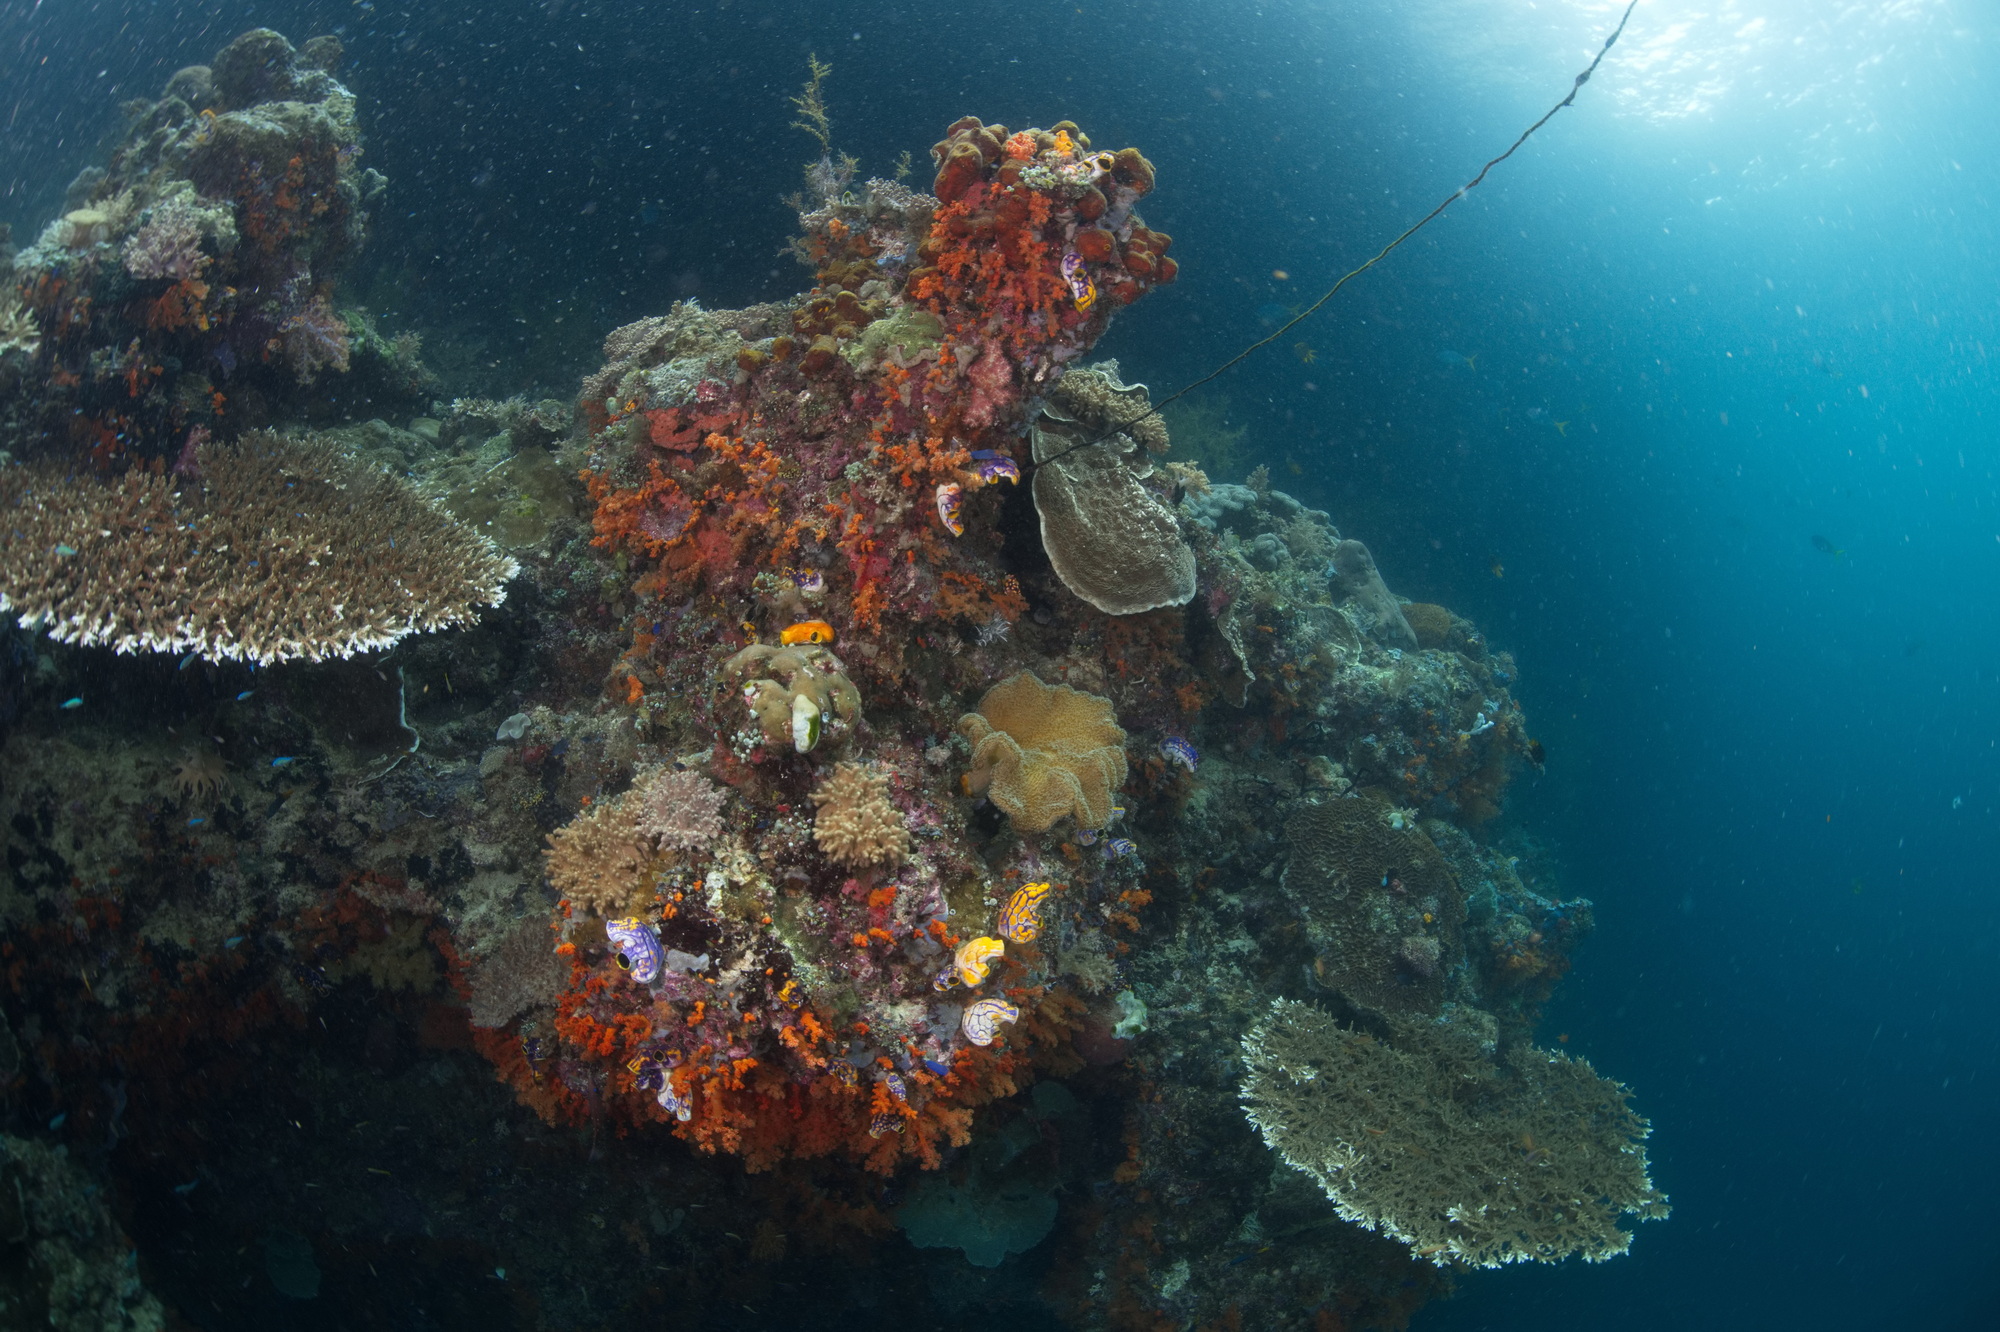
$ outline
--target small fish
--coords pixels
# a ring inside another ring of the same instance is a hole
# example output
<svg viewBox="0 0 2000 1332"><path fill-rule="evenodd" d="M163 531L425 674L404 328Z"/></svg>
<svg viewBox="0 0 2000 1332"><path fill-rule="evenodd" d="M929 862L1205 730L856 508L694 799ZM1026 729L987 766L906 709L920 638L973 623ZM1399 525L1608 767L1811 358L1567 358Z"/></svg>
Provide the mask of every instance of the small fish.
<svg viewBox="0 0 2000 1332"><path fill-rule="evenodd" d="M954 537L962 535L964 526L961 516L962 487L955 483L943 483L936 488L936 506L941 521Z"/></svg>
<svg viewBox="0 0 2000 1332"><path fill-rule="evenodd" d="M901 1076L894 1071L885 1072L878 1080L899 1103L907 1103L907 1088Z"/></svg>
<svg viewBox="0 0 2000 1332"><path fill-rule="evenodd" d="M200 1182L198 1178L185 1184L173 1186L172 1191L177 1195L184 1197L193 1191Z"/></svg>
<svg viewBox="0 0 2000 1332"><path fill-rule="evenodd" d="M48 1129L51 1131L57 1130L66 1122L67 1116L66 1112L61 1112L52 1117L48 1124Z"/></svg>
<svg viewBox="0 0 2000 1332"><path fill-rule="evenodd" d="M246 936L232 936L225 940L225 949L234 949L243 943Z"/></svg>
<svg viewBox="0 0 2000 1332"><path fill-rule="evenodd" d="M1170 763L1175 763L1185 767L1188 772L1193 773L1197 770L1199 759L1198 752L1190 742L1179 736L1169 736L1161 741L1160 748L1163 755Z"/></svg>
<svg viewBox="0 0 2000 1332"><path fill-rule="evenodd" d="M65 701L59 706L64 710L72 710L82 707L84 699L80 696L76 696Z"/></svg>
<svg viewBox="0 0 2000 1332"><path fill-rule="evenodd" d="M1132 840L1124 838L1116 838L1110 840L1105 846L1105 857L1114 859L1126 857L1136 853L1137 849L1136 845Z"/></svg>
<svg viewBox="0 0 2000 1332"><path fill-rule="evenodd" d="M835 631L829 623L819 620L797 622L781 631L781 645L817 644L832 643L836 639Z"/></svg>
<svg viewBox="0 0 2000 1332"><path fill-rule="evenodd" d="M966 1038L976 1045L985 1046L992 1044L997 1036L1000 1022L1012 1023L1018 1020L1021 1011L1016 1006L999 997L988 997L976 1001L966 1006L962 1016L961 1029Z"/></svg>
<svg viewBox="0 0 2000 1332"><path fill-rule="evenodd" d="M1504 564L1496 555L1489 560L1489 573L1496 579L1503 579L1505 571Z"/></svg>
<svg viewBox="0 0 2000 1332"><path fill-rule="evenodd" d="M198 826L202 824L206 821L204 817L196 816L188 819L187 826L192 827Z"/></svg>
<svg viewBox="0 0 2000 1332"><path fill-rule="evenodd" d="M236 701L245 701L251 698L255 692L254 689L247 689L240 692L236 697Z"/></svg>
<svg viewBox="0 0 2000 1332"><path fill-rule="evenodd" d="M1570 422L1565 420L1558 420L1551 422L1558 431L1560 435L1566 437L1566 430Z"/></svg>
<svg viewBox="0 0 2000 1332"><path fill-rule="evenodd" d="M198 659L198 652L191 651L182 658L177 667L177 670L185 670Z"/></svg>
<svg viewBox="0 0 2000 1332"><path fill-rule="evenodd" d="M270 765L273 769L289 765L295 761L295 756L283 756L271 760Z"/></svg>
<svg viewBox="0 0 2000 1332"><path fill-rule="evenodd" d="M1847 554L1844 549L1835 547L1831 541L1822 535L1815 534L1809 539L1815 549L1834 558L1838 558Z"/></svg>
<svg viewBox="0 0 2000 1332"><path fill-rule="evenodd" d="M1307 343L1302 341L1294 344L1293 350L1298 359L1303 363L1308 364L1316 363L1317 357L1317 350Z"/></svg>
<svg viewBox="0 0 2000 1332"><path fill-rule="evenodd" d="M1024 944L1033 940L1039 933L1039 912L1041 904L1053 890L1050 882L1027 883L1013 893L1001 911L996 923L997 932L1011 943Z"/></svg>
<svg viewBox="0 0 2000 1332"><path fill-rule="evenodd" d="M662 954L660 942L652 927L636 916L609 920L605 927L606 934L616 951L616 961L620 968L626 971L640 984L649 984L659 976L662 965Z"/></svg>
<svg viewBox="0 0 2000 1332"><path fill-rule="evenodd" d="M978 987L987 979L992 963L1004 954L1004 942L1000 939L988 936L980 936L962 943L955 953L955 967L959 980L969 988Z"/></svg>
<svg viewBox="0 0 2000 1332"><path fill-rule="evenodd" d="M1453 350L1447 348L1440 351L1437 356L1438 363L1452 368L1461 367L1476 372L1477 353L1470 356L1462 355Z"/></svg>
<svg viewBox="0 0 2000 1332"><path fill-rule="evenodd" d="M55 547L55 553L62 556L73 556L78 553L76 548L66 544L59 543Z"/></svg>
<svg viewBox="0 0 2000 1332"><path fill-rule="evenodd" d="M983 482L990 483L1003 479L1017 485L1021 476L1020 468L1013 458L990 450L973 450L970 455L974 465L973 469Z"/></svg>

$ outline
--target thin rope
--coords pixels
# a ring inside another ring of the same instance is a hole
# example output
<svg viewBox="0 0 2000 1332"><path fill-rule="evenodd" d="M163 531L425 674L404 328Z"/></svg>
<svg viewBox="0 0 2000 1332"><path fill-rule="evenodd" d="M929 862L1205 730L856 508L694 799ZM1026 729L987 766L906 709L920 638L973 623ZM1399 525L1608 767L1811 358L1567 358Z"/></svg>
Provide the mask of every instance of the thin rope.
<svg viewBox="0 0 2000 1332"><path fill-rule="evenodd" d="M1163 408L1221 376L1252 355L1277 340L1318 311L1350 281L1369 270L1483 181L1492 169L1509 158L1560 111L1572 104L1579 90L1587 83L1624 30L1639 0L1630 0L1619 22L1588 67L1576 77L1568 94L1522 133L1504 152L1486 162L1474 177L1358 267L1343 276L1315 302L1266 337L1251 344L1199 380L1193 381L1133 418L1105 430L1102 434L1052 454L1041 466L1108 439L1151 417L1158 415Z"/></svg>

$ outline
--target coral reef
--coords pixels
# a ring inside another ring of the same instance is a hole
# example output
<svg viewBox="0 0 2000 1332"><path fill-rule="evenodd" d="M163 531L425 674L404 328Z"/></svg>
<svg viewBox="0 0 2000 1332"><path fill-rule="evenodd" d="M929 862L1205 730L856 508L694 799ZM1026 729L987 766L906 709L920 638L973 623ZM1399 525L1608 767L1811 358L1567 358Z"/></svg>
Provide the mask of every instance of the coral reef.
<svg viewBox="0 0 2000 1332"><path fill-rule="evenodd" d="M1626 1088L1597 1075L1585 1061L1525 1046L1511 1048L1502 1062L1485 1053L1492 1040L1467 1019L1396 1026L1394 1044L1341 1026L1311 1005L1282 1000L1244 1038L1244 1100L1250 1117L1276 1152L1319 1182L1344 1218L1405 1243L1431 1263L1492 1267L1523 1261L1555 1262L1574 1254L1599 1262L1627 1251L1632 1236L1617 1225L1623 1214L1654 1220L1668 1215L1667 1199L1651 1185L1642 1144L1650 1125L1628 1108Z"/></svg>
<svg viewBox="0 0 2000 1332"><path fill-rule="evenodd" d="M972 763L964 782L969 794L983 794L1008 815L1017 830L1033 834L1046 831L1062 818L1073 817L1080 828L1101 828L1112 820L1112 798L1127 776L1126 735L1113 718L1109 701L1063 685L1047 686L1033 672L1022 672L995 685L982 697L977 711L962 716L957 729L973 747Z"/></svg>
<svg viewBox="0 0 2000 1332"><path fill-rule="evenodd" d="M163 1310L134 1273L132 1252L97 1187L69 1161L64 1148L0 1134L0 1231L8 1248L17 1251L0 1280L0 1320L13 1327L47 1327L62 1332L157 1332L166 1325Z"/></svg>
<svg viewBox="0 0 2000 1332"><path fill-rule="evenodd" d="M0 607L61 642L108 645L118 652L193 652L212 660L325 660L389 646L407 635L469 622L481 606L499 604L518 564L394 477L357 466L326 441L254 434L238 444L206 443L194 451L185 476L134 470L109 483L48 463L0 468L0 509L9 519L0 538Z"/></svg>
<svg viewBox="0 0 2000 1332"><path fill-rule="evenodd" d="M3 446L19 457L88 457L103 468L176 457L192 429L228 436L242 429L277 424L303 404L325 401L314 386L341 378L349 405L377 398L413 407L421 401L385 341L365 336L367 317L335 306L335 285L365 241L368 203L387 182L363 165L355 97L335 76L343 56L337 39L321 37L299 50L274 31L244 33L205 65L180 70L156 101L128 105L128 129L103 168L90 168L71 186L67 211L16 257L7 299L18 293L33 329L24 331L18 314L6 315L7 343L33 351L37 373L16 386Z"/></svg>
<svg viewBox="0 0 2000 1332"><path fill-rule="evenodd" d="M1535 1019L1592 921L1542 850L1501 813L1510 780L1542 763L1511 690L1517 666L1462 618L1397 599L1359 542L1255 473L1241 486L1173 461L1144 389L1088 357L1113 318L1176 269L1136 212L1155 171L1136 150L1097 151L1073 123L1017 132L965 118L934 148L934 195L858 175L833 145L822 64L798 109L821 150L796 207L810 291L740 311L681 305L613 331L575 401L429 397L414 337L388 338L330 284L361 240L366 192L334 46L255 32L173 80L21 268L29 343L0 355L14 540L0 564L9 606L142 647L186 643L185 601L255 600L176 661L4 629L0 1098L110 1189L163 1300L237 1326L271 1318L256 1299L337 1297L354 1326L398 1325L417 1304L453 1325L574 1329L652 1316L739 1321L746 1288L871 1307L887 1284L905 1320L985 1317L1090 1327L1397 1326L1450 1281L1437 1256L1343 1219L1307 1174L1275 1163L1241 1106L1241 1038L1283 999L1326 1010L1339 1056L1462 1071L1442 1094L1535 1137L1493 1165L1489 1194L1541 1223L1542 1143L1587 1141L1624 1102L1584 1067L1535 1048ZM75 506L148 505L149 520L64 529L28 492ZM334 648L438 622L454 632L403 636L382 660L340 660ZM369 420L371 375L422 406ZM302 443L253 429L342 416ZM306 597L342 618L274 629ZM1402 1195L1392 1171L1355 1208Z"/></svg>

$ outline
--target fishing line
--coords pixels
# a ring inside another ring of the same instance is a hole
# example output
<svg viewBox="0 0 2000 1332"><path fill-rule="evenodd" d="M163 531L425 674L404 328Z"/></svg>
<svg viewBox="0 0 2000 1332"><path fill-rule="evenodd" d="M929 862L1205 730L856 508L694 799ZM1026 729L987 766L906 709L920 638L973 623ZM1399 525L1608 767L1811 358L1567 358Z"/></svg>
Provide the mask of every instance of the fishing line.
<svg viewBox="0 0 2000 1332"><path fill-rule="evenodd" d="M1630 0L1618 23L1587 68L1576 76L1568 94L1528 128L1502 153L1486 162L1477 175L1396 237L1365 262L1343 276L1315 302L1266 337L1251 344L1205 376L1190 383L1133 418L1111 427L1097 436L1064 449L1043 460L1043 465L1110 438L1151 417L1158 415L1163 408L1221 376L1258 351L1276 341L1318 311L1350 281L1369 270L1481 183L1492 169L1509 158L1562 109L1569 107L1623 32L1639 0Z"/></svg>

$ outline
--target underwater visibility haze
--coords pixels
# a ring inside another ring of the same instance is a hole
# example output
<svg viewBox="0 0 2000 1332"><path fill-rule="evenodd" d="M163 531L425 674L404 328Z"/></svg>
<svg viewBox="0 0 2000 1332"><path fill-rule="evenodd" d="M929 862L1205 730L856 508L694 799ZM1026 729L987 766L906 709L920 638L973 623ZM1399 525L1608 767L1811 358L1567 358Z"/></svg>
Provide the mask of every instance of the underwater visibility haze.
<svg viewBox="0 0 2000 1332"><path fill-rule="evenodd" d="M2000 620L1997 15L1970 2L1766 0L1035 0L1003 10L767 3L0 3L0 1327L146 1330L956 1327L1149 1329L1981 1329L2000 1326L1999 1035Z"/></svg>

